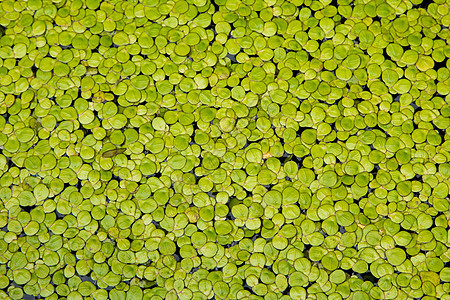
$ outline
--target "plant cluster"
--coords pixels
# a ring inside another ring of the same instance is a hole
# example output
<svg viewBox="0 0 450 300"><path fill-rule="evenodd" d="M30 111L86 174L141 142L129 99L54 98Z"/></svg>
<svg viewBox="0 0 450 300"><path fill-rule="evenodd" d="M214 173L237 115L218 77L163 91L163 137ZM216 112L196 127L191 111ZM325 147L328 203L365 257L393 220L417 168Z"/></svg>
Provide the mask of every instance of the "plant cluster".
<svg viewBox="0 0 450 300"><path fill-rule="evenodd" d="M440 0L423 4L421 0L270 0L34 0L22 1L0 0L0 273L0 298L5 299L171 299L413 299L450 299L450 203L450 129L450 1Z"/></svg>

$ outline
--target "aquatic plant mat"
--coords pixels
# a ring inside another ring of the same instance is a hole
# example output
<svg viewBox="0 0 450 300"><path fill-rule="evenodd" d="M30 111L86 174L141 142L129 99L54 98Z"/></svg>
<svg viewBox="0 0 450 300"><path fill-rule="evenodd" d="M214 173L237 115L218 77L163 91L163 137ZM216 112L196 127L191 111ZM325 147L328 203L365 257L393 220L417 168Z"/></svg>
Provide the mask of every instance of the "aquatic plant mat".
<svg viewBox="0 0 450 300"><path fill-rule="evenodd" d="M98 300L303 299L450 299L450 239L449 235L450 119L450 1L390 0L180 0L105 1L95 0L1 0L0 9L0 299Z"/></svg>

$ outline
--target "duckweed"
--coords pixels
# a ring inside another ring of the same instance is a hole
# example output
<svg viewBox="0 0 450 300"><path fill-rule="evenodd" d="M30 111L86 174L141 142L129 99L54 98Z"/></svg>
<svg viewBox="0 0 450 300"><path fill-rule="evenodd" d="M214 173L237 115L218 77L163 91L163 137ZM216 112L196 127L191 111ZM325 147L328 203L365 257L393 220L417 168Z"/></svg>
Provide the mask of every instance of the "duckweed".
<svg viewBox="0 0 450 300"><path fill-rule="evenodd" d="M5 0L0 2L0 241L0 299L8 299L288 299L450 299L449 201L450 181L450 90L449 1L319 0L187 0L159 1L41 0L19 1Z"/></svg>

